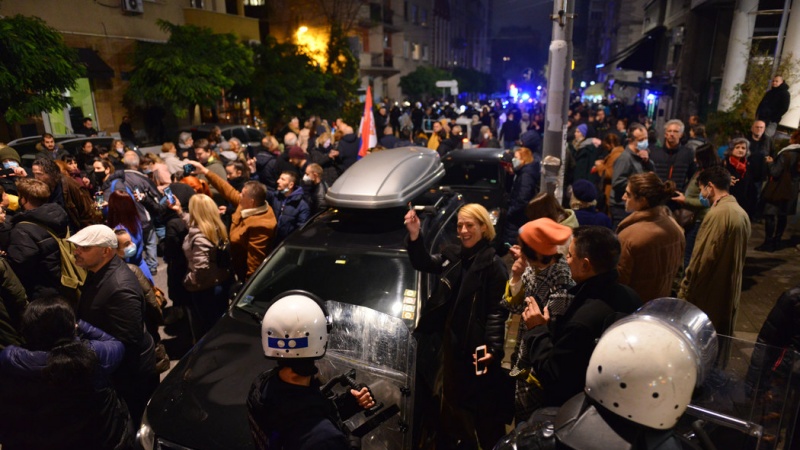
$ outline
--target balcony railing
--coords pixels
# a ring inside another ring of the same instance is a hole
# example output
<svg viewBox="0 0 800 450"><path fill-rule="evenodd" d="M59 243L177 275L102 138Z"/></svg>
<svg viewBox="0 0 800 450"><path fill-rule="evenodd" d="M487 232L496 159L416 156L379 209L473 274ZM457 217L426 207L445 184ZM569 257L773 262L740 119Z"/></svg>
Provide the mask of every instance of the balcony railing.
<svg viewBox="0 0 800 450"><path fill-rule="evenodd" d="M371 67L376 68L393 68L393 56L390 50L389 52L379 53L375 53L371 54Z"/></svg>

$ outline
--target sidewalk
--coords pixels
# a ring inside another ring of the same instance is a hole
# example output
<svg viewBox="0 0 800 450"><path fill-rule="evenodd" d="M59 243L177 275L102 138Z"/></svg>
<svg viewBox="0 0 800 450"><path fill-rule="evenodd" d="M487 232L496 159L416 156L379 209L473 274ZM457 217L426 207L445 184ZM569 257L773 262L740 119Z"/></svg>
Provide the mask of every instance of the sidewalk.
<svg viewBox="0 0 800 450"><path fill-rule="evenodd" d="M800 224L795 218L790 218L790 223L784 235L784 241L781 249L771 253L757 251L753 249L764 241L764 227L763 223L752 224L752 234L748 243L748 249L742 284L742 293L740 301L740 307L735 328L734 336L748 341L755 341L758 333L779 296L788 289L800 283L800 251L794 246L800 243Z"/></svg>

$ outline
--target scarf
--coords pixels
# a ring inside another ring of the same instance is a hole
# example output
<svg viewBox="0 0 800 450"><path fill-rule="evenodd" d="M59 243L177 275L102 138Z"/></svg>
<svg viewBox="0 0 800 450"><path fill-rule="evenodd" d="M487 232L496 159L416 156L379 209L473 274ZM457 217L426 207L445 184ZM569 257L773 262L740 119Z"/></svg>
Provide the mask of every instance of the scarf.
<svg viewBox="0 0 800 450"><path fill-rule="evenodd" d="M747 170L747 164L745 159L739 159L733 156L729 156L729 164L736 170L739 175L740 179L744 178Z"/></svg>

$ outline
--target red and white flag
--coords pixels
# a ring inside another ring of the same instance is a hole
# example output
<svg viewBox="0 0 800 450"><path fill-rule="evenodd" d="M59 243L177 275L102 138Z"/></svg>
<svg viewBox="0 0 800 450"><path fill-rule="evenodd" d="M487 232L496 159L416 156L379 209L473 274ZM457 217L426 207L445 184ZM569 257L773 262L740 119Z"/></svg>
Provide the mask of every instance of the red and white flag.
<svg viewBox="0 0 800 450"><path fill-rule="evenodd" d="M359 128L359 135L361 139L360 149L358 154L359 158L363 157L367 154L369 149L375 147L377 144L377 137L375 129L375 122L372 107L372 101L371 86L367 87L364 113Z"/></svg>

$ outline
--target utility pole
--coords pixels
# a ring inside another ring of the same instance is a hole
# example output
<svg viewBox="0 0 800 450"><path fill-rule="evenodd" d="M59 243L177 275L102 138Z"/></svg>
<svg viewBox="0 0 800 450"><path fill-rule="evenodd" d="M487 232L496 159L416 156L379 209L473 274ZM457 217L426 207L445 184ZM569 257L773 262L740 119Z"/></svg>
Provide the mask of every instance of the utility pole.
<svg viewBox="0 0 800 450"><path fill-rule="evenodd" d="M554 8L553 13L550 17L553 22L552 38L549 50L547 97L544 134L543 139L543 153L541 190L553 194L561 203L563 196L564 164L566 149L567 115L568 111L572 68L573 47L572 42L574 11L574 0L554 0Z"/></svg>

